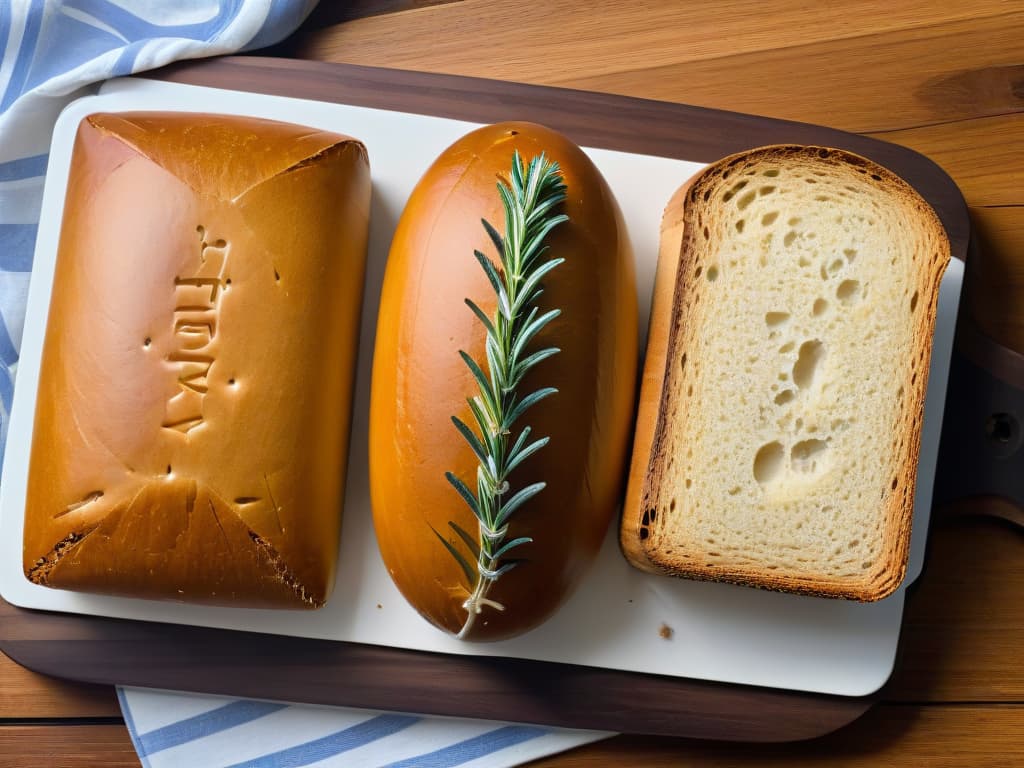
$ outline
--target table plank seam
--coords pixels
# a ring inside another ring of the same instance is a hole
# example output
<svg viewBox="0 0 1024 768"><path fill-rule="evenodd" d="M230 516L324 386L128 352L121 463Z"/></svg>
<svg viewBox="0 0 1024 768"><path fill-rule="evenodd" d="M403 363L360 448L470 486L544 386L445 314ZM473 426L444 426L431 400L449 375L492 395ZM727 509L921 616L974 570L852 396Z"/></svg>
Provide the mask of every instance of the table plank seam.
<svg viewBox="0 0 1024 768"><path fill-rule="evenodd" d="M873 137L927 128L940 127L974 121L1010 117L1024 113L1024 108L1007 109L1007 111L966 116L961 118L922 123L897 127L862 131L855 131L859 135Z"/></svg>

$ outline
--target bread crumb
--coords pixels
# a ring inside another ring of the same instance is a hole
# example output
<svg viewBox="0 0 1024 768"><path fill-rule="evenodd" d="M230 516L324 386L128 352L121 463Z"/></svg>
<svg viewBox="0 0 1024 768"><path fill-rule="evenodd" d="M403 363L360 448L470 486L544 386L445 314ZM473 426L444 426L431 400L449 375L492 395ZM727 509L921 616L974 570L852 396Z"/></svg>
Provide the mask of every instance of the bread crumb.
<svg viewBox="0 0 1024 768"><path fill-rule="evenodd" d="M673 628L666 624L662 623L659 629L659 636L663 639L667 640L671 640L674 634Z"/></svg>
<svg viewBox="0 0 1024 768"><path fill-rule="evenodd" d="M838 150L789 147L749 151L708 168L665 211L665 241L680 276L708 275L713 261L720 271L715 284L701 278L682 280L668 310L652 318L652 334L666 363L642 397L639 424L654 433L648 454L634 456L634 474L644 478L642 498L631 499L620 530L620 545L630 561L643 570L863 601L879 600L894 590L906 561L905 547L912 511L914 457L934 316L924 321L916 306L933 307L949 254L948 238L936 216L910 186L866 161ZM910 359L904 367L878 364L893 350ZM770 185L758 180L741 193L739 183L776 171ZM687 407L696 403L729 403L728 407ZM876 185L862 177L873 171L884 182ZM731 162L736 181L723 182Z"/></svg>
<svg viewBox="0 0 1024 768"><path fill-rule="evenodd" d="M377 609L382 609L382 604L378 603L376 605Z"/></svg>

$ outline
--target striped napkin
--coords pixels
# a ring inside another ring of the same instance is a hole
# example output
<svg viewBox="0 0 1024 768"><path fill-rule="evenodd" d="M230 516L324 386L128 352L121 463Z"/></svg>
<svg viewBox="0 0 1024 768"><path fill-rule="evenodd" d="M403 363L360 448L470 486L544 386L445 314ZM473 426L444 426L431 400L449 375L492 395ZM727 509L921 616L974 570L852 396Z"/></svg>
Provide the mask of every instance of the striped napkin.
<svg viewBox="0 0 1024 768"><path fill-rule="evenodd" d="M414 715L306 706L292 706L278 703L194 696L146 690L119 689L119 697L131 737L145 768L172 768L176 766L228 766L232 768L337 767L387 766L391 768L508 768L610 735L598 732L558 730L469 719L429 718Z"/></svg>
<svg viewBox="0 0 1024 768"><path fill-rule="evenodd" d="M71 100L91 92L103 80L161 66L172 61L256 49L284 39L308 14L317 0L0 0L0 464L7 432L50 140L56 116ZM534 726L238 700L133 689L118 689L122 710L139 757L147 768L249 766L267 768L302 766L502 767L515 765L608 736L598 732L555 730Z"/></svg>

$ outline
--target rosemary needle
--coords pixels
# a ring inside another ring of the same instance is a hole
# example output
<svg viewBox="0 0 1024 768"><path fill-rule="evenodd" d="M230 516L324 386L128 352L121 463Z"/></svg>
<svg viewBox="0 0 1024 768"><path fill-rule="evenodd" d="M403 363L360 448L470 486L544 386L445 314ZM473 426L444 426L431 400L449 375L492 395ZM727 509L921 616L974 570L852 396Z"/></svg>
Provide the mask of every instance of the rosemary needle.
<svg viewBox="0 0 1024 768"><path fill-rule="evenodd" d="M485 360L479 362L463 351L459 352L477 384L478 392L468 399L475 429L453 415L452 422L477 457L476 490L449 471L445 476L474 514L479 526L475 536L451 520L448 524L458 539L450 540L435 529L436 535L464 572L471 593L463 605L468 614L458 637L466 637L484 606L503 611L505 606L486 597L492 585L521 561L507 557L516 548L533 540L527 536L508 539L510 522L515 512L545 488L543 480L512 489L508 479L513 470L548 443L548 436L531 439L531 428L525 425L517 431L518 422L534 404L558 391L547 386L528 393L521 391L525 374L540 362L560 352L556 347L532 350L530 344L539 332L561 313L558 308L541 313L536 302L543 291L541 280L565 260L548 257L547 235L569 217L555 211L566 198L566 189L558 164L539 154L525 166L517 150L513 155L510 178L497 184L504 211L504 237L486 219L481 222L498 252L498 264L480 251L473 252L497 297L495 313L490 317L469 297L464 301L486 329Z"/></svg>

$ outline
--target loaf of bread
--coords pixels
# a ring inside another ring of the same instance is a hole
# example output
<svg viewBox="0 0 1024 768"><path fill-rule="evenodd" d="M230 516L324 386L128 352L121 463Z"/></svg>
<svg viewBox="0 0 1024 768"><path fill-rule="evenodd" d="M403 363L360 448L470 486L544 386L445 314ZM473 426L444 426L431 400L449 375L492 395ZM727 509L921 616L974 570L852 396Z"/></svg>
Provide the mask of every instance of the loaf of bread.
<svg viewBox="0 0 1024 768"><path fill-rule="evenodd" d="M256 607L321 607L334 582L367 239L370 181L365 147L353 139L304 127L255 119L184 113L93 114L80 123L74 147L42 358L30 461L24 534L24 572L31 581L46 586L99 593Z"/></svg>
<svg viewBox="0 0 1024 768"><path fill-rule="evenodd" d="M933 210L906 182L871 161L844 151L816 147L774 146L744 152L710 165L676 193L665 213L634 451L621 532L621 546L633 565L653 572L863 601L885 598L901 583L906 568L923 408L939 284L950 255L947 237Z"/></svg>
<svg viewBox="0 0 1024 768"><path fill-rule="evenodd" d="M388 259L378 319L370 411L370 487L377 540L388 571L407 600L432 624L467 641L494 640L526 632L548 618L577 586L599 550L620 499L627 465L637 369L638 315L634 263L621 213L608 185L585 152L556 131L528 123L505 123L474 130L445 150L417 184L400 219ZM528 222L548 220L553 224L525 280L494 241L503 238L508 251L527 252L532 235L518 241L517 215L507 219L498 183L530 197L521 213ZM495 284L507 282L511 305L538 290L535 300L512 312L509 326L524 345L520 354L506 359L507 347L490 343L488 330L470 302L502 333ZM476 362L484 378L499 382L495 398L508 414L535 393L547 393L516 420L482 430L490 409L467 359ZM503 387L515 374L499 369L541 355L517 386ZM471 431L494 464L490 471L464 435ZM456 487L456 481L485 508L478 519ZM503 489L490 496L481 492L492 470ZM525 335L530 318L549 320L536 335ZM505 475L516 445L523 447L522 460ZM511 513L514 498L538 490ZM522 164L522 185L515 184L517 156ZM547 175L539 169L552 161L559 165ZM564 200L558 202L557 185L564 185ZM489 235L482 218L497 230ZM490 278L482 264L494 264ZM500 518L507 503L511 518Z"/></svg>

